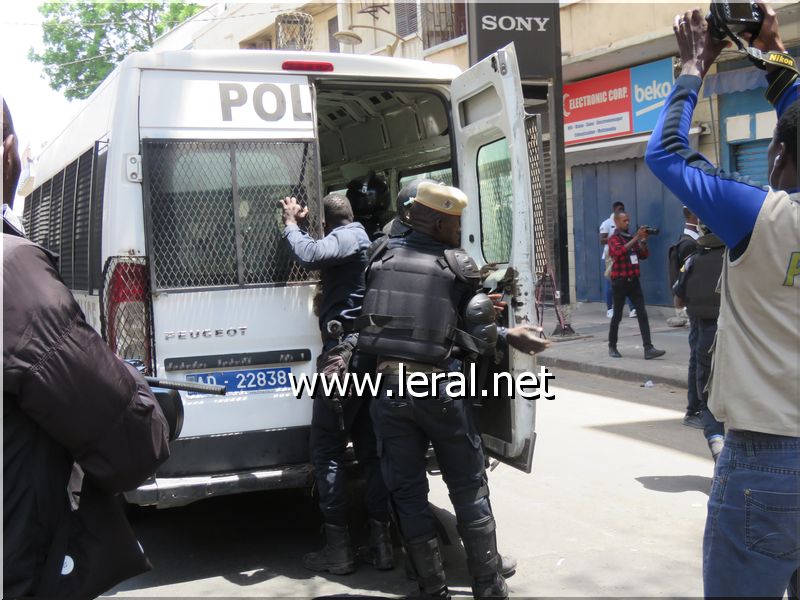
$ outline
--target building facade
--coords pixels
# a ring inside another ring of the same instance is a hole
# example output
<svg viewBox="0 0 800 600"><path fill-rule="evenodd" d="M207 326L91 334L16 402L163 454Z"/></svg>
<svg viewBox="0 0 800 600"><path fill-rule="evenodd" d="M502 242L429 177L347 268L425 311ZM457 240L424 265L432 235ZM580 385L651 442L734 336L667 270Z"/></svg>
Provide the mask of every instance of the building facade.
<svg viewBox="0 0 800 600"><path fill-rule="evenodd" d="M559 11L562 55L565 181L558 200L565 205L552 210L550 229L556 247L551 248L563 276L558 279L564 296L573 301L603 301L603 273L598 228L617 200L624 202L634 224L659 227L662 234L651 239L651 257L641 277L648 303L671 305L667 268L667 252L684 227L681 205L650 173L643 161L646 142L678 69L672 23L674 15L694 8L695 3L611 3L579 0L561 2ZM281 36L280 16L295 10L312 16L306 47L312 51L357 53L411 58L468 67L467 7L464 0L437 0L432 2L342 1L274 4L230 3L213 5L192 20L159 39L153 49L267 49L295 47L290 34ZM763 98L764 75L732 52L725 52L709 76L700 97L691 132L691 142L714 163L726 169L744 172L761 182L767 181L765 151L775 123L773 111ZM774 3L779 16L783 40L796 57L800 46L800 9L796 3ZM530 48L517 48L518 54L537 51L533 42Z"/></svg>

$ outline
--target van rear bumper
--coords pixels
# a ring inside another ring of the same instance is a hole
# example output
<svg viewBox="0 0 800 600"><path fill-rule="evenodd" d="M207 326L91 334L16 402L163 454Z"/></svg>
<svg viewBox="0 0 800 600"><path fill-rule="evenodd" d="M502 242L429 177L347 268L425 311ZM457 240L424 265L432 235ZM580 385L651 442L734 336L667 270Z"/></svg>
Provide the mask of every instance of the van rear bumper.
<svg viewBox="0 0 800 600"><path fill-rule="evenodd" d="M254 471L187 477L160 477L145 483L137 489L124 493L127 502L144 506L150 505L162 508L182 506L210 497L246 492L305 487L310 486L313 480L313 468L309 463Z"/></svg>

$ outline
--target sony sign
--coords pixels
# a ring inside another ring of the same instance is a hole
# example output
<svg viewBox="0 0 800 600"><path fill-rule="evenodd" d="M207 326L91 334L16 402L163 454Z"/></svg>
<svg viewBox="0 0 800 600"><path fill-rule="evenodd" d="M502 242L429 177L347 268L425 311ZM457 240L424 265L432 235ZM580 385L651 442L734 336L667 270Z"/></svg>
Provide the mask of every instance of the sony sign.
<svg viewBox="0 0 800 600"><path fill-rule="evenodd" d="M546 24L550 21L550 17L528 17L504 15L503 16L491 15L484 15L481 20L481 29L487 31L493 31L497 29L504 31L526 31L530 32L534 31L543 32L547 31Z"/></svg>
<svg viewBox="0 0 800 600"><path fill-rule="evenodd" d="M472 2L467 2L468 43L470 64L475 64L487 56L513 42L515 47L522 79L558 79L561 59L559 21L559 2L540 3L528 2Z"/></svg>

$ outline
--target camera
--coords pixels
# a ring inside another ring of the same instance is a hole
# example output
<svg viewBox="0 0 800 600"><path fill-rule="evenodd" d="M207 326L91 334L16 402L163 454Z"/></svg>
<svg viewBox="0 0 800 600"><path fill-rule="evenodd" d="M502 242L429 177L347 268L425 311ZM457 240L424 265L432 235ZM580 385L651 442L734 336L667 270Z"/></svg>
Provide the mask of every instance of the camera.
<svg viewBox="0 0 800 600"><path fill-rule="evenodd" d="M646 226L640 226L645 228L646 233L649 235L659 235L660 233L660 229L656 227Z"/></svg>
<svg viewBox="0 0 800 600"><path fill-rule="evenodd" d="M716 0L711 3L709 13L706 18L712 36L719 40L723 40L727 37L733 37L745 32L751 33L753 37L757 36L760 30L764 15L761 9L755 1L741 2L734 0Z"/></svg>

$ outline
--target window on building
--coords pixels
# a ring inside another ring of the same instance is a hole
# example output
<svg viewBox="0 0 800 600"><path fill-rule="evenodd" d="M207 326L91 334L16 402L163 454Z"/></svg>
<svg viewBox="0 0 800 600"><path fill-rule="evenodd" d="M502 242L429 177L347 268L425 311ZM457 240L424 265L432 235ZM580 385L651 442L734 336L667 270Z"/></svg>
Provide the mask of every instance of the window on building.
<svg viewBox="0 0 800 600"><path fill-rule="evenodd" d="M435 0L421 4L423 43L425 50L461 36L466 35L466 7L465 0Z"/></svg>
<svg viewBox="0 0 800 600"><path fill-rule="evenodd" d="M330 52L340 52L339 42L335 38L333 34L339 31L338 20L338 16L328 20L328 27L329 49Z"/></svg>
<svg viewBox="0 0 800 600"><path fill-rule="evenodd" d="M403 37L416 33L418 29L417 20L417 2L397 2L394 4L395 10L395 18L397 34Z"/></svg>

